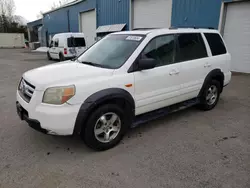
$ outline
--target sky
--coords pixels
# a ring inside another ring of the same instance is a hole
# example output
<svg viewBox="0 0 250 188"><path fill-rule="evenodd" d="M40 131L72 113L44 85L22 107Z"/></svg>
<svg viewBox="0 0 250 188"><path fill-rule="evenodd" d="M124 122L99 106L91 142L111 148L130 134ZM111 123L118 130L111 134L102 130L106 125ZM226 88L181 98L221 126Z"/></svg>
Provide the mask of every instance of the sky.
<svg viewBox="0 0 250 188"><path fill-rule="evenodd" d="M40 11L45 12L49 10L55 1L56 0L13 0L15 1L16 9L15 14L23 17L27 20L29 21L33 21L37 19L37 15L38 15Z"/></svg>

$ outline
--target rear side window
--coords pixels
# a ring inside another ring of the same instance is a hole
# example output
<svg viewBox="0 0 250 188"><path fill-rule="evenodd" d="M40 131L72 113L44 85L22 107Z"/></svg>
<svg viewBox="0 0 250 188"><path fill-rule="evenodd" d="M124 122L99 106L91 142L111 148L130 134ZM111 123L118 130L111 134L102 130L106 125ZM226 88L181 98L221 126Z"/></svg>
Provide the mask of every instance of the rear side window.
<svg viewBox="0 0 250 188"><path fill-rule="evenodd" d="M222 39L219 34L215 33L204 33L205 36L208 42L213 56L215 56L225 54L227 53L225 46Z"/></svg>
<svg viewBox="0 0 250 188"><path fill-rule="evenodd" d="M200 33L183 33L185 34L181 34L177 35L177 48L175 61L178 62L186 61L203 58L208 56L204 42Z"/></svg>
<svg viewBox="0 0 250 188"><path fill-rule="evenodd" d="M86 46L85 39L83 38L71 37L73 38L69 38L67 39L68 47L85 47Z"/></svg>

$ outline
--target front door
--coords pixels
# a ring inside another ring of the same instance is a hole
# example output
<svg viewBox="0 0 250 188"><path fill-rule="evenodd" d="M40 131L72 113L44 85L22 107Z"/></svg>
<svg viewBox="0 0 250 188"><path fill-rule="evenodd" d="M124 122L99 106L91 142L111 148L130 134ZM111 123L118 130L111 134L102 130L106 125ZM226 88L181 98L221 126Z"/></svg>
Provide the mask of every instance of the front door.
<svg viewBox="0 0 250 188"><path fill-rule="evenodd" d="M165 35L153 39L148 44L140 56L140 58L152 58L158 61L158 63L156 67L152 69L139 71L134 72L135 84L135 93L136 111L136 115L142 114L157 109L174 104L179 102L179 92L181 88L181 82L179 78L180 72L180 65L175 63L175 35Z"/></svg>

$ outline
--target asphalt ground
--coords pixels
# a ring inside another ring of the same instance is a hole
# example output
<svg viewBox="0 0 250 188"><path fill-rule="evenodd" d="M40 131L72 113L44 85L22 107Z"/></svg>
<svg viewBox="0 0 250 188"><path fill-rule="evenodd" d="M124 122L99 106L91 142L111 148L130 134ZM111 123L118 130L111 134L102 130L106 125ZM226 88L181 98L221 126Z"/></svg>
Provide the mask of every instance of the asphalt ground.
<svg viewBox="0 0 250 188"><path fill-rule="evenodd" d="M46 60L46 55L42 53L31 53L25 49L0 49L0 182L0 188L24 188L84 187L88 188L109 187L129 188L140 187L145 188L149 187L180 188L250 188L250 75L244 75L238 74L233 76L231 84L225 88L217 107L213 110L208 112L202 112L193 107L170 115L143 125L130 131L120 145L110 150L103 152L95 152L87 148L79 137L60 137L45 135L32 129L16 115L16 88L23 72L33 68L52 63Z"/></svg>

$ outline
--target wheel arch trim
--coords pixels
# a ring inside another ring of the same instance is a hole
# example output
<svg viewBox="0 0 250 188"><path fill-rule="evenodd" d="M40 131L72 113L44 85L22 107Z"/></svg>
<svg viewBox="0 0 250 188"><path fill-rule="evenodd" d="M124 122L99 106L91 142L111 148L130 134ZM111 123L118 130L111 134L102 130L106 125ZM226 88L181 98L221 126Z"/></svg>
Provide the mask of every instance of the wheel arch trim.
<svg viewBox="0 0 250 188"><path fill-rule="evenodd" d="M84 101L79 110L76 120L74 129L74 133L78 134L81 132L82 126L86 121L88 117L89 113L90 113L97 107L101 104L105 103L105 101L108 101L118 99L125 100L127 104L129 104L131 108L133 114L134 116L135 110L135 102L131 94L127 91L123 89L119 88L108 88L110 89L105 89L97 92L91 95Z"/></svg>
<svg viewBox="0 0 250 188"><path fill-rule="evenodd" d="M203 84L198 96L201 96L206 86L209 82L210 81L214 78L218 76L222 78L222 83L224 83L224 79L225 77L223 72L219 69L215 69L211 71L210 71L206 77ZM221 87L221 93L223 89L223 84Z"/></svg>

